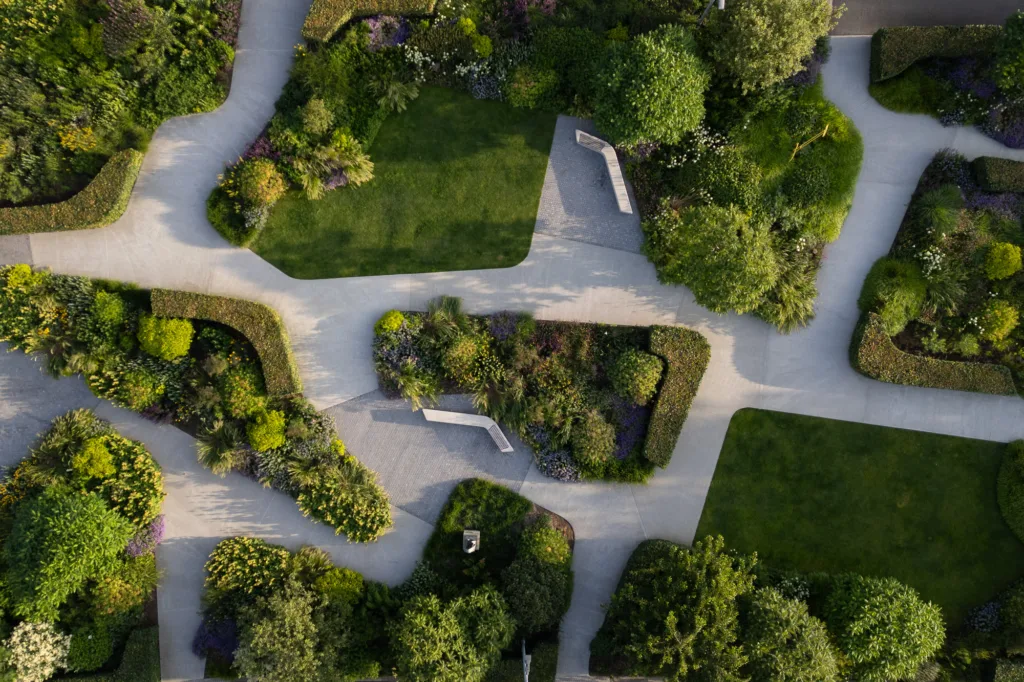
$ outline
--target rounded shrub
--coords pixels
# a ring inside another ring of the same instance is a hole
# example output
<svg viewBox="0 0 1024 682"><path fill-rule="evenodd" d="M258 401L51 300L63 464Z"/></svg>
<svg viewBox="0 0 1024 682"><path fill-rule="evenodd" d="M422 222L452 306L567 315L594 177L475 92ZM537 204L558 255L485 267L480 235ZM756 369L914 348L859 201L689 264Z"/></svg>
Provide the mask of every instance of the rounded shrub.
<svg viewBox="0 0 1024 682"><path fill-rule="evenodd" d="M303 128L305 131L314 135L321 135L325 133L330 129L333 122L333 114L327 107L323 99L319 98L313 98L306 103L302 110L302 118Z"/></svg>
<svg viewBox="0 0 1024 682"><path fill-rule="evenodd" d="M1021 248L1011 243L998 242L991 245L986 253L985 260L985 271L989 280L999 280L1009 278L1021 270L1022 264Z"/></svg>
<svg viewBox="0 0 1024 682"><path fill-rule="evenodd" d="M907 324L919 315L927 294L927 283L919 266L915 263L887 257L879 260L873 265L867 277L859 299L858 304L862 312L877 312L888 335L893 336L901 332Z"/></svg>
<svg viewBox="0 0 1024 682"><path fill-rule="evenodd" d="M381 316L375 324L374 330L377 335L396 332L400 329L405 320L404 314L397 310L389 310Z"/></svg>
<svg viewBox="0 0 1024 682"><path fill-rule="evenodd" d="M628 349L620 355L611 368L610 377L616 393L622 397L630 400L639 405L646 405L654 395L663 372L663 362L659 357L637 349Z"/></svg>
<svg viewBox="0 0 1024 682"><path fill-rule="evenodd" d="M531 556L515 559L502 573L502 593L508 604L510 614L524 634L532 634L555 628L568 608L572 591L572 575L568 568L557 564L541 562Z"/></svg>
<svg viewBox="0 0 1024 682"><path fill-rule="evenodd" d="M250 446L256 451L265 452L279 448L285 443L285 432L286 420L283 412L276 410L262 410L257 412L247 426L247 434Z"/></svg>
<svg viewBox="0 0 1024 682"><path fill-rule="evenodd" d="M477 337L467 334L462 334L455 338L443 353L442 366L445 374L461 385L467 385L472 382L474 365L481 354L481 342Z"/></svg>
<svg viewBox="0 0 1024 682"><path fill-rule="evenodd" d="M574 457L580 464L591 465L602 463L610 459L615 447L615 430L598 411L592 410L585 414L582 420L573 430L572 443L572 452Z"/></svg>
<svg viewBox="0 0 1024 682"><path fill-rule="evenodd" d="M964 334L954 343L953 350L957 353L966 357L974 357L980 353L980 345L976 336L972 334Z"/></svg>
<svg viewBox="0 0 1024 682"><path fill-rule="evenodd" d="M258 369L250 363L243 363L228 369L218 376L218 387L226 410L231 417L240 418L264 408L266 404L266 396L263 378Z"/></svg>
<svg viewBox="0 0 1024 682"><path fill-rule="evenodd" d="M287 188L285 178L277 168L274 162L265 158L242 161L236 171L237 185L239 194L244 201L257 206L270 206L280 199L284 194Z"/></svg>
<svg viewBox="0 0 1024 682"><path fill-rule="evenodd" d="M85 479L100 478L106 478L115 472L112 455L107 447L103 437L94 437L84 441L80 450L73 454L71 461L72 469L80 476Z"/></svg>
<svg viewBox="0 0 1024 682"><path fill-rule="evenodd" d="M124 372L120 377L120 381L116 389L115 398L118 403L138 413L158 402L165 392L165 386L154 372L142 367L138 367Z"/></svg>
<svg viewBox="0 0 1024 682"><path fill-rule="evenodd" d="M71 634L71 640L67 658L67 669L74 672L86 672L98 669L113 655L113 645L108 628L104 625L98 622L74 630Z"/></svg>
<svg viewBox="0 0 1024 682"><path fill-rule="evenodd" d="M170 361L187 355L191 346L194 330L191 321L186 319L162 318L151 315L144 315L140 318L137 336L142 349L149 354L162 359Z"/></svg>
<svg viewBox="0 0 1024 682"><path fill-rule="evenodd" d="M332 599L354 604L361 598L364 592L364 580L361 574L344 567L332 567L314 581L313 588L317 593Z"/></svg>
<svg viewBox="0 0 1024 682"><path fill-rule="evenodd" d="M542 563L551 563L568 567L571 563L572 556L568 541L562 533L553 527L548 516L544 516L522 532L517 551L517 557L530 557Z"/></svg>
<svg viewBox="0 0 1024 682"><path fill-rule="evenodd" d="M126 309L124 301L119 294L100 290L96 292L91 309L92 322L102 333L110 333L117 329L125 321Z"/></svg>
<svg viewBox="0 0 1024 682"><path fill-rule="evenodd" d="M986 305L979 318L980 337L986 341L999 342L1005 339L1018 326L1019 318L1017 309L1008 301L1000 299L993 299Z"/></svg>
<svg viewBox="0 0 1024 682"><path fill-rule="evenodd" d="M532 109L547 105L558 88L558 74L554 69L537 67L525 62L517 67L505 87L505 96L508 103L515 107Z"/></svg>

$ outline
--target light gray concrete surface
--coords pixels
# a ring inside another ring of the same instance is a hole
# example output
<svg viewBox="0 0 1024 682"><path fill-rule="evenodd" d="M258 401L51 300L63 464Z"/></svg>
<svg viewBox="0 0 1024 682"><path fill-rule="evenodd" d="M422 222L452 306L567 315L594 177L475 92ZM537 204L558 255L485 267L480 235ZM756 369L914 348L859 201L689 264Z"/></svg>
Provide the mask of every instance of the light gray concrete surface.
<svg viewBox="0 0 1024 682"><path fill-rule="evenodd" d="M895 386L860 378L849 366L847 353L861 283L872 262L888 249L921 171L937 150L951 146L971 157L988 154L1024 160L1024 152L1008 150L972 129L945 129L929 117L892 114L875 103L867 93L869 43L863 38L836 39L825 73L826 95L854 120L865 138L865 157L852 210L839 240L829 248L819 278L818 316L808 328L784 337L753 318L708 313L685 288L661 286L644 256L586 241L554 225L561 220L587 225L606 215L578 198L590 195L559 180L556 140L531 251L524 263L510 269L313 281L293 281L247 250L230 248L206 223L203 203L221 168L257 133L271 113L290 60L284 35L294 43L305 8L248 0L232 96L218 113L173 120L157 131L125 217L103 230L31 236L32 262L62 272L128 280L139 284L238 296L263 302L280 311L291 335L308 397L322 410L377 390L371 359L372 322L388 308L422 309L430 298L443 293L462 296L470 313L523 308L542 318L633 324L685 324L704 333L712 345L711 363L669 465L646 486L559 484L528 468L519 492L566 517L577 531L576 590L563 627L559 674L579 676L587 671L588 647L628 553L645 537L691 542L730 418L737 409L750 406L1001 441L1024 436L1024 400ZM235 476L221 481L197 467L189 442L178 432L125 415L117 417L149 444L167 471L169 524L175 529L163 565L168 573L161 588L161 641L167 679L194 678L197 663L188 650L201 582L202 559L217 537L238 532L326 544L343 561L372 576L402 577L418 556L429 526L412 514L396 510L397 529L372 546L339 545L328 530L300 518L292 501ZM401 446L390 452L365 439L376 428L394 439L424 428L412 423L391 426L360 413L357 405L332 409L342 424L341 434L361 455L373 459L402 503L428 518L440 498L427 487L448 484L464 470L513 481L516 471L493 472L491 460L444 463L450 473L425 478L426 454L403 461ZM466 458L461 444L442 457ZM562 119L560 130L569 132L576 123ZM607 192L608 215L619 215ZM261 40L274 49L252 49ZM446 447L436 432L439 453Z"/></svg>

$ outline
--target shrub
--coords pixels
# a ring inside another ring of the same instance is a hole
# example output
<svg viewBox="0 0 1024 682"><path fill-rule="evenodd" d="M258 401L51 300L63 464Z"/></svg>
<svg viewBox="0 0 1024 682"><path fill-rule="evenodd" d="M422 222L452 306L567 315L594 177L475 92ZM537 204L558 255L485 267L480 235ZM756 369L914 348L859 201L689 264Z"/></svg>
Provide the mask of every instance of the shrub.
<svg viewBox="0 0 1024 682"><path fill-rule="evenodd" d="M1024 11L1019 10L1007 18L1002 34L996 46L992 68L997 84L1003 92L1012 97L1020 95L1024 89Z"/></svg>
<svg viewBox="0 0 1024 682"><path fill-rule="evenodd" d="M66 201L44 205L9 208L0 208L0 234L19 234L99 228L113 223L124 213L143 160L143 154L131 149L119 152L111 157L97 175L85 189Z"/></svg>
<svg viewBox="0 0 1024 682"><path fill-rule="evenodd" d="M107 448L103 438L90 438L83 443L81 449L72 456L72 468L80 476L85 479L100 478L106 478L114 473L113 459L110 452Z"/></svg>
<svg viewBox="0 0 1024 682"><path fill-rule="evenodd" d="M1014 659L1001 659L996 662L993 682L1024 682L1024 660Z"/></svg>
<svg viewBox="0 0 1024 682"><path fill-rule="evenodd" d="M285 417L283 412L275 410L261 410L252 416L246 427L249 444L255 450L259 452L265 452L279 448L285 443Z"/></svg>
<svg viewBox="0 0 1024 682"><path fill-rule="evenodd" d="M303 39L327 42L346 22L355 17L381 14L394 15L427 15L433 13L435 0L314 0L305 20L302 30Z"/></svg>
<svg viewBox="0 0 1024 682"><path fill-rule="evenodd" d="M346 484L334 477L323 478L300 492L297 498L298 505L304 516L309 516L333 527L336 534L344 533L349 540L355 542L370 542L376 540L391 526L392 520L388 496L373 478L373 473L363 468L367 480L359 485Z"/></svg>
<svg viewBox="0 0 1024 682"><path fill-rule="evenodd" d="M91 310L92 321L100 333L109 340L113 340L116 332L124 322L126 318L126 311L124 299L116 293L100 290L95 293Z"/></svg>
<svg viewBox="0 0 1024 682"><path fill-rule="evenodd" d="M1005 594L999 613L999 619L1003 629L1013 641L1024 635L1024 584L1018 583Z"/></svg>
<svg viewBox="0 0 1024 682"><path fill-rule="evenodd" d="M953 344L953 351L966 357L972 357L977 356L980 352L980 345L976 336L972 334L964 334Z"/></svg>
<svg viewBox="0 0 1024 682"><path fill-rule="evenodd" d="M383 315L375 324L374 329L375 334L379 335L387 333L397 332L405 321L404 315L398 310L390 310Z"/></svg>
<svg viewBox="0 0 1024 682"><path fill-rule="evenodd" d="M643 142L678 143L684 133L697 127L704 115L704 93L710 80L707 68L698 55L693 38L681 25L666 25L624 44L615 51L598 79L594 116L598 129L616 146L633 146Z"/></svg>
<svg viewBox="0 0 1024 682"><path fill-rule="evenodd" d="M69 670L77 672L85 672L99 669L113 654L113 645L108 628L100 622L96 622L77 629L72 632L66 667Z"/></svg>
<svg viewBox="0 0 1024 682"><path fill-rule="evenodd" d="M1007 243L994 243L989 247L985 257L985 271L988 278L992 280L1006 279L1021 270L1022 264L1021 250L1019 246Z"/></svg>
<svg viewBox="0 0 1024 682"><path fill-rule="evenodd" d="M891 578L876 578L850 575L838 578L825 604L826 620L839 648L850 663L856 679L866 682L882 682L913 677L921 664L931 659L944 644L945 630L940 609L936 605L922 601L916 591Z"/></svg>
<svg viewBox="0 0 1024 682"><path fill-rule="evenodd" d="M994 299L987 303L979 319L979 335L982 339L997 342L1004 340L1018 326L1018 310L1007 301L1000 299Z"/></svg>
<svg viewBox="0 0 1024 682"><path fill-rule="evenodd" d="M106 500L109 507L128 520L139 530L154 522L159 514L165 495L161 470L154 458L142 443L124 438L113 432L105 438L105 444L111 455L114 472L100 483L95 491Z"/></svg>
<svg viewBox="0 0 1024 682"><path fill-rule="evenodd" d="M903 352L894 345L877 315L870 313L860 323L854 335L851 351L851 361L855 369L866 376L882 381L896 384L986 393L998 395L1016 395L1016 389L1009 369L1000 365L988 363L956 362L918 356Z"/></svg>
<svg viewBox="0 0 1024 682"><path fill-rule="evenodd" d="M285 548L270 544L258 538L244 537L232 537L222 541L216 545L205 565L206 576L205 587L221 596L236 592L251 596L267 595L279 589L286 577L291 556Z"/></svg>
<svg viewBox="0 0 1024 682"><path fill-rule="evenodd" d="M997 496L1000 509L1003 516L1011 530L1024 542L1024 441L1018 440L1009 444L1003 456L997 482Z"/></svg>
<svg viewBox="0 0 1024 682"><path fill-rule="evenodd" d="M832 3L827 0L818 0L811 5L803 0L739 0L728 5L725 11L715 16L710 27L711 33L708 39L711 61L726 74L745 92L762 89L780 82L802 70L814 50L817 40L834 28L843 9L833 10Z"/></svg>
<svg viewBox="0 0 1024 682"><path fill-rule="evenodd" d="M154 372L144 367L132 367L124 370L120 375L119 381L113 390L113 399L120 405L136 412L141 412L157 403L165 393L165 385Z"/></svg>
<svg viewBox="0 0 1024 682"><path fill-rule="evenodd" d="M43 682L51 677L57 669L65 667L71 638L61 633L50 623L23 621L16 626L4 644L10 653L9 665L17 671L17 682Z"/></svg>
<svg viewBox="0 0 1024 682"><path fill-rule="evenodd" d="M158 628L154 627L135 629L129 636L120 664L114 674L112 682L159 682L161 678L160 671L160 662Z"/></svg>
<svg viewBox="0 0 1024 682"><path fill-rule="evenodd" d="M593 465L607 461L615 450L615 430L597 410L590 410L584 416L581 422L573 430L573 456L580 464Z"/></svg>
<svg viewBox="0 0 1024 682"><path fill-rule="evenodd" d="M217 381L223 401L224 408L229 415L236 418L244 418L265 408L267 401L261 376L257 368L249 363L241 363L226 370L217 377Z"/></svg>
<svg viewBox="0 0 1024 682"><path fill-rule="evenodd" d="M246 203L261 207L268 207L274 204L284 195L287 188L284 177L277 168L274 162L265 158L241 161L236 170L237 186L239 194Z"/></svg>
<svg viewBox="0 0 1024 682"><path fill-rule="evenodd" d="M924 304L927 292L927 283L918 264L887 257L876 261L867 275L858 303L862 313L875 312L887 334L892 337L901 332L909 322L918 317Z"/></svg>
<svg viewBox="0 0 1024 682"><path fill-rule="evenodd" d="M322 98L317 97L310 99L302 109L303 130L314 135L321 135L329 131L334 120L333 114L327 107Z"/></svg>
<svg viewBox="0 0 1024 682"><path fill-rule="evenodd" d="M287 581L283 590L276 590L267 597L243 609L240 617L242 624L240 644L234 655L234 665L244 677L265 682L289 682L293 680L309 680L317 678L318 660L315 649L317 642L317 630L312 616L314 597L295 581Z"/></svg>
<svg viewBox="0 0 1024 682"><path fill-rule="evenodd" d="M653 464L662 468L668 465L692 403L710 360L710 346L705 337L699 333L685 328L656 326L651 331L650 350L665 359L667 369L661 389L653 409L644 446L644 457Z"/></svg>
<svg viewBox="0 0 1024 682"><path fill-rule="evenodd" d="M965 26L910 26L881 28L873 35L871 46L871 80L876 83L898 75L917 61L931 57L966 57L986 54L992 51L1002 32L1002 27L995 25L969 25Z"/></svg>
<svg viewBox="0 0 1024 682"><path fill-rule="evenodd" d="M543 632L556 627L569 606L572 590L572 573L565 566L543 562L531 557L516 558L516 560L502 572L502 593L508 603L509 613L519 627L519 631L527 635Z"/></svg>
<svg viewBox="0 0 1024 682"><path fill-rule="evenodd" d="M612 366L609 374L615 391L622 397L630 400L639 405L646 405L654 396L663 371L663 363L657 356L635 349L628 349L621 354Z"/></svg>
<svg viewBox="0 0 1024 682"><path fill-rule="evenodd" d="M361 574L346 568L332 567L329 570L315 580L313 587L316 592L332 599L354 604L364 595L364 580Z"/></svg>
<svg viewBox="0 0 1024 682"><path fill-rule="evenodd" d="M515 107L532 109L540 107L547 108L552 106L552 97L558 86L558 75L554 69L537 67L528 63L523 63L516 67L504 87L504 94L507 102Z"/></svg>
<svg viewBox="0 0 1024 682"><path fill-rule="evenodd" d="M571 564L572 556L568 541L562 533L551 525L550 517L545 516L525 529L520 537L517 553L518 558L528 558L543 563L548 563L568 568Z"/></svg>
<svg viewBox="0 0 1024 682"><path fill-rule="evenodd" d="M289 395L301 392L302 386L286 329L277 312L264 304L245 300L188 292L154 289L151 293L151 304L154 314L165 317L178 317L213 321L231 327L244 335L252 345L259 357L267 389L272 396Z"/></svg>
<svg viewBox="0 0 1024 682"><path fill-rule="evenodd" d="M92 590L91 600L96 611L102 616L121 616L140 608L156 588L159 576L156 567L155 558L151 553L137 558L122 558L112 573L96 581Z"/></svg>
<svg viewBox="0 0 1024 682"><path fill-rule="evenodd" d="M55 620L64 601L88 581L112 573L134 530L129 522L107 508L102 499L94 493L74 492L58 486L50 486L40 496L26 502L18 508L10 535L3 549L3 557L8 567L7 582L14 613L23 618Z"/></svg>
<svg viewBox="0 0 1024 682"><path fill-rule="evenodd" d="M824 623L808 614L807 605L801 601L786 598L773 588L758 589L752 597L743 636L751 682L836 682L839 678L839 665Z"/></svg>
<svg viewBox="0 0 1024 682"><path fill-rule="evenodd" d="M149 354L162 359L170 361L187 355L192 341L194 331L191 321L184 319L175 319L158 317L151 315L143 315L139 321L138 340L142 349Z"/></svg>
<svg viewBox="0 0 1024 682"><path fill-rule="evenodd" d="M1024 192L1024 162L994 157L978 157L973 162L973 169L979 185L985 190L992 192L1014 192L1019 193Z"/></svg>

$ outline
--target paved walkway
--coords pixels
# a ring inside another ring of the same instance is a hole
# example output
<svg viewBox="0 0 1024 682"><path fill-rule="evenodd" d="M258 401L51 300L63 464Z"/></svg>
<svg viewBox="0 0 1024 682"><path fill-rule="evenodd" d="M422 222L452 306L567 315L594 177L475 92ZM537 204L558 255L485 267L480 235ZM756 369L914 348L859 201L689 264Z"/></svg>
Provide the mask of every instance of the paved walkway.
<svg viewBox="0 0 1024 682"><path fill-rule="evenodd" d="M0 240L0 258L18 257L61 272L134 281L141 285L195 290L263 301L280 311L290 331L309 399L360 428L359 405L339 405L377 390L371 359L372 322L387 308L422 309L430 298L443 293L462 296L470 312L525 308L540 318L639 324L684 324L704 332L712 346L711 364L669 466L644 487L607 484L564 485L543 477L530 465L519 492L569 519L576 532L576 589L563 628L558 671L564 677L586 675L589 644L629 552L645 536L692 541L729 420L738 408L750 406L996 440L1024 436L1024 400L893 386L861 378L848 366L847 347L857 315L855 302L867 269L888 248L922 169L937 150L953 146L968 155L989 154L1024 159L1024 153L1007 150L972 130L942 128L930 118L890 114L867 95L868 43L865 39L836 39L831 63L826 68L826 95L855 120L865 139L865 157L854 206L840 240L831 247L819 278L818 317L809 328L785 337L753 318L715 315L696 305L687 289L661 286L643 255L543 233L536 233L529 257L517 267L499 270L313 281L292 280L249 251L230 247L206 224L204 202L225 162L234 159L273 113L273 103L285 79L306 7L267 0L247 0L232 92L225 106L211 114L170 120L154 136L128 210L115 225L99 230ZM289 499L235 475L220 480L199 467L187 436L105 405L99 408L125 432L146 442L163 465L167 479L168 540L161 552L161 651L165 680L200 678L203 665L187 647L196 623L204 559L218 537L247 532L288 544L315 543L328 547L337 559L375 579L397 582L408 575L433 521L396 508L396 528L373 546L349 545L302 517ZM418 467L433 465L422 457L384 473L404 479L393 485L406 506L426 518L437 505L427 486L445 484L443 479L425 479L417 492ZM539 224L570 205L571 191L561 201L542 197ZM472 461L472 470L511 481L513 471L497 472ZM549 162L554 166L567 156L554 151ZM363 434L342 431L342 438L359 440ZM554 167L548 175L565 176L566 169Z"/></svg>

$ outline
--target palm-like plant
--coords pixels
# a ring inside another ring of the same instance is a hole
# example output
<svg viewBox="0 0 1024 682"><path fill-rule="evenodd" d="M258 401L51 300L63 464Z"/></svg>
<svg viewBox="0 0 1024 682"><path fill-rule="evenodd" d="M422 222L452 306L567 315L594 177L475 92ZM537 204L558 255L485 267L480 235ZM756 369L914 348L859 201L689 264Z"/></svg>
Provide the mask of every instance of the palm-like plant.
<svg viewBox="0 0 1024 682"><path fill-rule="evenodd" d="M394 378L403 397L410 400L414 412L422 408L425 402L435 403L440 393L440 387L435 377L429 373L419 369L413 360L410 359L403 363L400 370Z"/></svg>
<svg viewBox="0 0 1024 682"><path fill-rule="evenodd" d="M307 199L318 200L322 198L325 190L322 177L330 170L314 156L303 158L297 158L292 162L292 166L298 174L299 180Z"/></svg>
<svg viewBox="0 0 1024 682"><path fill-rule="evenodd" d="M33 330L28 336L25 343L26 352L43 355L46 371L55 379L72 373L68 368L68 358L78 350L76 340L70 331L59 326Z"/></svg>
<svg viewBox="0 0 1024 682"><path fill-rule="evenodd" d="M443 295L430 301L427 308L427 316L428 332L435 338L442 341L450 341L463 332L469 329L469 318L462 310L462 300L457 297Z"/></svg>
<svg viewBox="0 0 1024 682"><path fill-rule="evenodd" d="M383 78L377 82L377 90L381 95L377 104L394 112L404 112L409 102L417 98L419 93L418 85L414 82L404 83L391 78Z"/></svg>
<svg viewBox="0 0 1024 682"><path fill-rule="evenodd" d="M217 475L222 477L238 465L244 452L244 443L241 430L236 423L218 420L210 427L204 430L199 436L197 444L197 456L200 463Z"/></svg>

